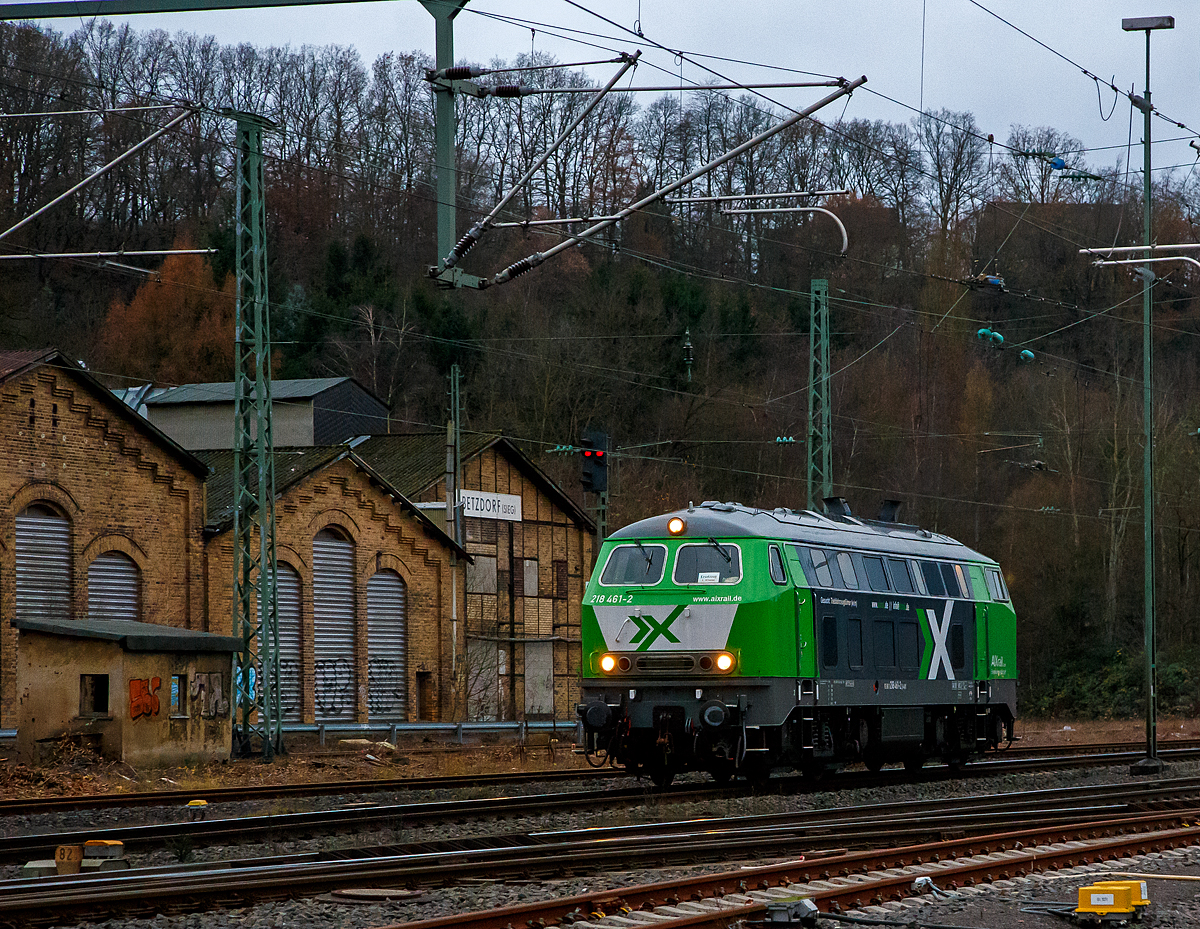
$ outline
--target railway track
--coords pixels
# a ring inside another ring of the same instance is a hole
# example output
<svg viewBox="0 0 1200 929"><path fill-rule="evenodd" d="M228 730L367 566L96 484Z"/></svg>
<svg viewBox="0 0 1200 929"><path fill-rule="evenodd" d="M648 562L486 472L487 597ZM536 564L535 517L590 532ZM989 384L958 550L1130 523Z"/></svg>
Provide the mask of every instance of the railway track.
<svg viewBox="0 0 1200 929"><path fill-rule="evenodd" d="M71 797L49 797L0 800L0 817L80 810L182 806L193 799L214 805L224 802L255 802L282 799L376 794L426 790L488 789L531 783L590 783L616 779L629 780L623 769L605 768L557 769L486 774L358 780L212 788L195 788L87 795ZM964 776L1081 765L1123 764L1141 757L1141 745L1134 743L1091 743L1065 747L1014 747L970 763L954 773L937 764L927 767L925 776ZM1165 761L1200 758L1200 740L1180 740L1159 749ZM880 783L879 778L859 772L838 774L839 780L849 787ZM793 775L772 778L771 784L788 791L804 789L802 779ZM893 782L897 768L886 768L882 782ZM740 789L736 782L725 790Z"/></svg>
<svg viewBox="0 0 1200 929"><path fill-rule="evenodd" d="M845 810L799 811L787 814L492 838L473 848L438 848L337 860L311 855L59 878L0 882L0 923L16 926L45 926L85 916L90 920L187 911L310 895L354 887L428 887L473 880L560 876L636 866L810 853L814 849L908 846L924 849L916 863L976 852L972 848L1005 851L1022 846L1060 843L1081 830L1099 840L1121 834L1183 828L1200 806L1200 777L1138 784L866 806ZM842 871L847 852L804 867L828 876Z"/></svg>
<svg viewBox="0 0 1200 929"><path fill-rule="evenodd" d="M239 845L336 834L358 834L437 823L508 819L566 812L594 812L636 804L670 805L701 802L743 794L752 789L742 785L720 787L708 784L701 786L678 785L664 792L641 787L401 804L357 804L337 809L207 819L202 821L174 822L28 834L0 835L0 863L17 864L33 859L52 857L56 846L81 844L90 839L120 840L133 854L180 845L188 848ZM1044 757L1040 759L1002 759L980 762L960 771L932 767L922 775L927 781L952 780L1073 764L1126 763L1136 754L1098 755L1088 753L1082 756ZM797 777L774 778L768 789L783 794L812 792L834 786L848 790L897 783L896 776L911 777L895 770L878 776L859 771L840 775L832 782L815 784ZM914 808L912 803L897 804L898 811Z"/></svg>

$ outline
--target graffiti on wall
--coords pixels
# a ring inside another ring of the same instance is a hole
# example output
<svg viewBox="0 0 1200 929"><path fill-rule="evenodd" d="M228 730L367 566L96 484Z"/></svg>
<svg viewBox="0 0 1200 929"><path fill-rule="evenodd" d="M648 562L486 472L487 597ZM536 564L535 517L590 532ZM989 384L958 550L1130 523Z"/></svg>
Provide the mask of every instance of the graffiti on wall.
<svg viewBox="0 0 1200 929"><path fill-rule="evenodd" d="M158 676L148 679L129 679L129 696L130 718L135 721L143 717L158 716L160 708L160 703L157 692L161 684L161 680Z"/></svg>
<svg viewBox="0 0 1200 929"><path fill-rule="evenodd" d="M325 719L341 717L353 718L355 693L353 669L349 661L343 658L317 660L314 667L315 675L314 697L317 716Z"/></svg>
<svg viewBox="0 0 1200 929"><path fill-rule="evenodd" d="M218 672L192 674L189 689L189 695L193 706L199 708L199 715L204 718L221 717L229 714L229 701L223 685L223 674Z"/></svg>

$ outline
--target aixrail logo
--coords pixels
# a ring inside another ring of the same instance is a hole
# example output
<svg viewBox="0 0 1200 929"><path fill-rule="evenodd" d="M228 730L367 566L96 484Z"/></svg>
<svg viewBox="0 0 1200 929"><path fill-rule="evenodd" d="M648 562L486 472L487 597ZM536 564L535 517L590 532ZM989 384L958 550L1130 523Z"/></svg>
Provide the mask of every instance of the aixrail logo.
<svg viewBox="0 0 1200 929"><path fill-rule="evenodd" d="M671 643L680 645L680 640L670 631L670 627L685 609L684 605L679 605L661 622L650 616L629 615L629 620L634 623L637 630L630 640L630 644L636 644L638 651L645 651L661 636Z"/></svg>

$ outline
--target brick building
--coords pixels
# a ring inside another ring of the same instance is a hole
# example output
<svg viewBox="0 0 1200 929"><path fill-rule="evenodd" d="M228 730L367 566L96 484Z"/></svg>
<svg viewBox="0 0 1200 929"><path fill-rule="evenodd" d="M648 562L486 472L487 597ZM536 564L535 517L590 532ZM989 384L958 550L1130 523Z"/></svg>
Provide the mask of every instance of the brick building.
<svg viewBox="0 0 1200 929"><path fill-rule="evenodd" d="M79 365L54 350L0 352L0 568L0 728L16 727L16 635L11 620L80 618L139 620L201 631L228 631L229 617L210 630L206 608L204 582L205 465L136 415Z"/></svg>
<svg viewBox="0 0 1200 929"><path fill-rule="evenodd" d="M462 541L473 560L467 569L460 683L467 693L468 715L476 719L571 719L580 694L580 603L594 560L595 522L510 440L502 436L467 434L461 437ZM376 436L354 443L354 451L420 506L444 519L446 492L446 439L444 433Z"/></svg>
<svg viewBox="0 0 1200 929"><path fill-rule="evenodd" d="M455 718L453 615L462 610L463 572L467 554L444 531L352 450L344 446L278 449L275 454L281 698L284 722L330 723L435 720ZM206 565L210 615L232 616L233 536L232 451L197 452L214 469L208 483L209 520ZM457 611L450 602L455 590L461 600Z"/></svg>

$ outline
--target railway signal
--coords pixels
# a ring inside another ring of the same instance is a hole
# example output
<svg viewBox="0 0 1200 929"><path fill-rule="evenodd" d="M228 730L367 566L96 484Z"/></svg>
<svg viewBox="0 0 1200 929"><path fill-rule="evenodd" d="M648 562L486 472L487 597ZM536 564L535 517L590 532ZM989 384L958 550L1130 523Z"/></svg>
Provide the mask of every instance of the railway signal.
<svg viewBox="0 0 1200 929"><path fill-rule="evenodd" d="M580 440L582 451L582 461L581 482L584 490L602 494L607 492L608 434L600 431L588 431Z"/></svg>

